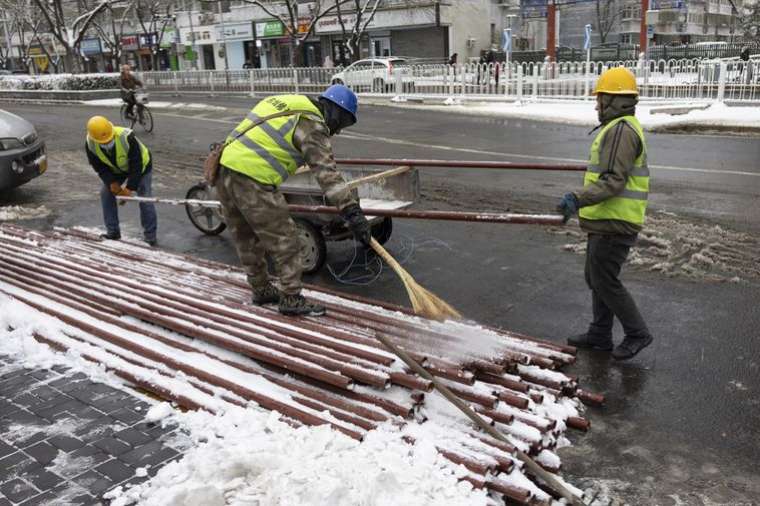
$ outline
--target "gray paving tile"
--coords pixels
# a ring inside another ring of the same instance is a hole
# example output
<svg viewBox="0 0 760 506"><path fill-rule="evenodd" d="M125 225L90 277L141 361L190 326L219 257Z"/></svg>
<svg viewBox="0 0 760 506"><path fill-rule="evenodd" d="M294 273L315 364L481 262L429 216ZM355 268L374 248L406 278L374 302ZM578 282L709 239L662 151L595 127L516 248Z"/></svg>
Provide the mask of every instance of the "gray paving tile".
<svg viewBox="0 0 760 506"><path fill-rule="evenodd" d="M131 451L120 455L119 459L135 467L144 467L150 465L156 465L180 454L177 451L165 446L159 441L154 441L138 447Z"/></svg>
<svg viewBox="0 0 760 506"><path fill-rule="evenodd" d="M126 443L112 437L107 437L93 442L92 445L97 447L104 451L104 452L114 456L118 456L124 453L132 450L132 447Z"/></svg>
<svg viewBox="0 0 760 506"><path fill-rule="evenodd" d="M9 402L9 401L0 397L0 418L3 418L8 415L19 410L21 408L17 404Z"/></svg>
<svg viewBox="0 0 760 506"><path fill-rule="evenodd" d="M123 408L108 414L112 417L129 425L136 423L143 419L144 415L138 414L126 408Z"/></svg>
<svg viewBox="0 0 760 506"><path fill-rule="evenodd" d="M63 482L64 478L46 469L40 465L37 465L24 470L22 477L33 484L36 488L42 492L49 490Z"/></svg>
<svg viewBox="0 0 760 506"><path fill-rule="evenodd" d="M98 496L104 493L114 487L115 483L109 478L96 471L91 469L81 475L74 478L71 480L83 488L89 491L93 495Z"/></svg>
<svg viewBox="0 0 760 506"><path fill-rule="evenodd" d="M98 472L106 476L114 482L118 483L133 477L135 473L135 468L128 465L117 459L112 459L94 468Z"/></svg>
<svg viewBox="0 0 760 506"><path fill-rule="evenodd" d="M29 394L44 400L50 400L61 397L61 393L57 390L46 385L41 385L29 391Z"/></svg>
<svg viewBox="0 0 760 506"><path fill-rule="evenodd" d="M55 459L60 450L52 445L45 441L42 441L25 449L25 452L42 465L47 465Z"/></svg>
<svg viewBox="0 0 760 506"><path fill-rule="evenodd" d="M57 435L51 437L47 440L50 444L63 451L68 452L81 448L85 443L81 440L77 438L71 436L65 435Z"/></svg>
<svg viewBox="0 0 760 506"><path fill-rule="evenodd" d="M2 458L11 454L15 452L16 448L8 444L1 440L0 441L0 458Z"/></svg>
<svg viewBox="0 0 760 506"><path fill-rule="evenodd" d="M16 478L0 485L0 493L4 494L11 502L19 503L39 493L31 484L23 480Z"/></svg>
<svg viewBox="0 0 760 506"><path fill-rule="evenodd" d="M51 377L53 373L47 370L43 370L41 369L39 370L33 370L28 373L28 375L40 381L42 381L46 380Z"/></svg>
<svg viewBox="0 0 760 506"><path fill-rule="evenodd" d="M131 427L115 433L114 436L119 439L125 442L134 447L142 445L148 443L156 438Z"/></svg>
<svg viewBox="0 0 760 506"><path fill-rule="evenodd" d="M0 496L0 506L12 506L12 504L9 500L2 496Z"/></svg>

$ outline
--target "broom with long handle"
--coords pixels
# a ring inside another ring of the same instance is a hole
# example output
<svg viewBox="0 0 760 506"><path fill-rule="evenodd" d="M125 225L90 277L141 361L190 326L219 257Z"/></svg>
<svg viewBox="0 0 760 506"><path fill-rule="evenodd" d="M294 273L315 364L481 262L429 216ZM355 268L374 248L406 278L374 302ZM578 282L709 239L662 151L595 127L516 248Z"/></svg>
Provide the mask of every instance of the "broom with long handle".
<svg viewBox="0 0 760 506"><path fill-rule="evenodd" d="M440 321L448 319L461 319L461 314L447 303L428 290L418 284L410 274L395 260L390 253L373 238L371 238L370 245L375 252L394 270L404 285L415 313L424 317ZM411 170L409 166L402 166L379 173L349 181L346 186L353 189L360 185Z"/></svg>

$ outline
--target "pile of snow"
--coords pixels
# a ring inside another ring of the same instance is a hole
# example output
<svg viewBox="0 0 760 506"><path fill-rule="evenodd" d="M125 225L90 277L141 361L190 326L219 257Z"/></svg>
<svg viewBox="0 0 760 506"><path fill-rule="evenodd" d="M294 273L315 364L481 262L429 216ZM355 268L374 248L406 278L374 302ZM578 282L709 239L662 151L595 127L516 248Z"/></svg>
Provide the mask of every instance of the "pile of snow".
<svg viewBox="0 0 760 506"><path fill-rule="evenodd" d="M669 212L649 212L643 231L639 234L636 247L632 249L629 258L629 264L649 271L658 272L671 276L677 275L698 279L737 282L750 279L760 280L760 272L757 259L760 250L760 238L750 234L733 231L717 225L708 225L693 222ZM585 255L586 234L578 228L566 228L560 229L548 229L553 233L571 237L575 241L561 246L563 250Z"/></svg>
<svg viewBox="0 0 760 506"><path fill-rule="evenodd" d="M0 207L0 222L5 221L32 219L41 218L49 215L50 211L43 205L38 207L8 206Z"/></svg>
<svg viewBox="0 0 760 506"><path fill-rule="evenodd" d="M0 89L11 90L84 90L119 89L119 73L113 73L111 74L64 74L29 76L9 76L0 78Z"/></svg>
<svg viewBox="0 0 760 506"><path fill-rule="evenodd" d="M221 506L227 504L325 505L396 505L401 504L486 505L488 499L483 491L475 491L467 482L460 482L448 462L440 456L432 444L420 443L412 447L400 440L398 430L391 427L384 427L372 432L360 443L325 426L294 428L278 420L278 414L236 408L218 417L204 412L177 413L173 418L201 442L187 452L182 460L164 466L151 481L126 490L119 487L105 495L112 506L123 506L137 502L144 505L182 504L186 506Z"/></svg>
<svg viewBox="0 0 760 506"><path fill-rule="evenodd" d="M471 103L459 105L453 102L447 102L445 106L437 105L404 105L408 107L434 109L494 117L546 121L565 124L594 127L598 122L594 99L551 102L542 102L525 101L518 103ZM652 110L662 109L663 104L642 103L638 105L636 115L644 128L648 130L666 127L709 126L744 128L760 128L760 107L729 107L724 104L715 103L702 110L693 110L687 113L673 116L661 113L652 113ZM669 107L700 105L692 103L667 103Z"/></svg>

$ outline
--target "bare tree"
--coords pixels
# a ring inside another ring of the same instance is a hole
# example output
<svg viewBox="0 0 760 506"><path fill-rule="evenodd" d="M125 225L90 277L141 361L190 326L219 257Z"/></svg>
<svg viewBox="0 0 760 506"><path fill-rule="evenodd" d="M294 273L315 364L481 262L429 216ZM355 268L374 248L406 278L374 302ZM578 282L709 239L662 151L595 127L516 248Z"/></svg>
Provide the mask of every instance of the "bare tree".
<svg viewBox="0 0 760 506"><path fill-rule="evenodd" d="M158 68L158 59L160 46L166 32L167 26L171 19L172 3L165 0L136 0L136 15L144 35L151 39L152 62L152 66L154 70ZM154 39L153 34L156 34Z"/></svg>
<svg viewBox="0 0 760 506"><path fill-rule="evenodd" d="M135 0L133 0L119 8L112 5L107 6L108 15L100 17L93 21L92 25L99 37L103 40L111 55L112 62L114 69L117 69L121 61L122 51L122 47L121 40L125 31L125 26L128 18L133 12L135 4Z"/></svg>
<svg viewBox="0 0 760 506"><path fill-rule="evenodd" d="M6 35L6 50L0 58L3 66L6 66L8 60L13 58L12 47L12 40L15 36L18 42L18 57L24 67L28 70L31 64L31 49L33 41L43 26L42 18L31 8L27 1L23 0L0 0L0 9L2 9L4 16L4 30L7 30Z"/></svg>
<svg viewBox="0 0 760 506"><path fill-rule="evenodd" d="M336 12L343 36L343 44L352 62L360 59L360 48L361 40L374 17L382 0L351 0L352 6L352 12L346 16L340 4L336 4Z"/></svg>
<svg viewBox="0 0 760 506"><path fill-rule="evenodd" d="M284 27L291 44L290 59L290 65L295 66L301 62L300 48L303 42L312 35L318 21L335 10L340 6L355 0L314 0L308 9L297 0L241 0L244 2L261 8L267 15L280 21ZM220 0L200 0L209 3L214 3Z"/></svg>
<svg viewBox="0 0 760 506"><path fill-rule="evenodd" d="M599 35L601 43L605 43L609 34L618 23L622 14L622 10L617 8L615 0L596 0L595 10L596 12L596 31Z"/></svg>
<svg viewBox="0 0 760 506"><path fill-rule="evenodd" d="M93 4L87 5L86 0L78 1L80 14L75 14L65 0L33 0L35 5L46 21L50 32L65 50L65 67L67 71L75 71L79 70L80 61L77 55L81 41L97 16L103 12L111 5L123 2L125 0L100 0Z"/></svg>

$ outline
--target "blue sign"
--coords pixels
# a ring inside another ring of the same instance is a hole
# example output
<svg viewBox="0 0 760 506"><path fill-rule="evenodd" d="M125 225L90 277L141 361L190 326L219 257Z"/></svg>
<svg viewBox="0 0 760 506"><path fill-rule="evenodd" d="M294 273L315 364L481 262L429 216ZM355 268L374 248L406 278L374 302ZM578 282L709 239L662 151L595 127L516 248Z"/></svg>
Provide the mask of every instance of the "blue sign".
<svg viewBox="0 0 760 506"><path fill-rule="evenodd" d="M99 38L86 38L81 40L80 45L80 51L82 55L89 56L101 54L101 44Z"/></svg>
<svg viewBox="0 0 760 506"><path fill-rule="evenodd" d="M592 26L591 24L587 24L586 23L585 28L584 50L589 50L591 46L591 38Z"/></svg>
<svg viewBox="0 0 760 506"><path fill-rule="evenodd" d="M511 54L512 50L512 40L511 29L504 29L502 34L501 47L506 53Z"/></svg>

